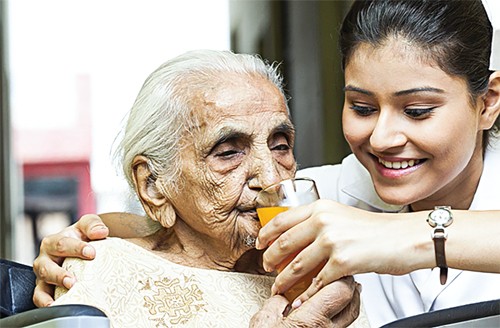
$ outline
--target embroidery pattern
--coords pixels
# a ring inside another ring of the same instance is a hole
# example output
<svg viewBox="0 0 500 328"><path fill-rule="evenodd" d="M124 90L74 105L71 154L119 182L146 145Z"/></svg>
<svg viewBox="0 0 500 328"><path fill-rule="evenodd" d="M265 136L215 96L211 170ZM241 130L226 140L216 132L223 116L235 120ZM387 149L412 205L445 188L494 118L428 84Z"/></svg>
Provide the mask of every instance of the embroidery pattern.
<svg viewBox="0 0 500 328"><path fill-rule="evenodd" d="M139 290L148 295L144 296L144 305L149 311L151 315L149 319L157 323L156 327L170 327L174 325L184 324L196 316L201 311L207 312L206 308L207 304L203 298L203 293L198 286L196 281L193 276L188 277L182 274L183 283L180 278L171 279L167 278L157 281L150 281L149 279L145 282L140 281L144 286Z"/></svg>

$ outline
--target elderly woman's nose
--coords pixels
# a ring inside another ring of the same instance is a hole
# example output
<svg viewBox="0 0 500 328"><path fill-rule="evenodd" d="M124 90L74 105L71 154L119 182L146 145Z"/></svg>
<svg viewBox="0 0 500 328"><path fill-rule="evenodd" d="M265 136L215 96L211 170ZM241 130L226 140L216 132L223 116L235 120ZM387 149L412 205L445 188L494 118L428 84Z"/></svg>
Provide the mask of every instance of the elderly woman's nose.
<svg viewBox="0 0 500 328"><path fill-rule="evenodd" d="M281 177L278 165L271 156L260 157L260 158L253 161L252 166L251 173L251 177L249 180L249 187L253 189L261 189L278 182L281 181Z"/></svg>

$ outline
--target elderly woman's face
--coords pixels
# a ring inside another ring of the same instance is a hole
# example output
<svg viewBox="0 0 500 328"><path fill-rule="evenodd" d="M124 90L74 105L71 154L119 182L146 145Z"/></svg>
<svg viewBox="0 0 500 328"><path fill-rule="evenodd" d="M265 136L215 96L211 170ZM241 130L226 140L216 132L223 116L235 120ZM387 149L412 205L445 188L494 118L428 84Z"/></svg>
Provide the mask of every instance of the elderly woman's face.
<svg viewBox="0 0 500 328"><path fill-rule="evenodd" d="M181 159L182 157L181 190L170 199L178 215L197 235L198 241L207 243L207 247L214 247L212 242L219 243L236 253L240 250L244 251L251 247L260 227L256 214L254 200L257 192L264 187L294 175L296 167L292 151L294 132L283 97L273 84L259 76L253 77L227 74L224 80L204 90L200 89L192 99L191 106L197 126L185 135L182 145Z"/></svg>

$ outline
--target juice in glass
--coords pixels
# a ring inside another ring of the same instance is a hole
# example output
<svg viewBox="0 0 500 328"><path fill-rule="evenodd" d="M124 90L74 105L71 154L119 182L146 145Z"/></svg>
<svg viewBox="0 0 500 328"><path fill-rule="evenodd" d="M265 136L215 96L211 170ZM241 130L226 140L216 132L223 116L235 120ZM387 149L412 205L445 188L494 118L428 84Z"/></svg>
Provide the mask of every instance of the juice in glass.
<svg viewBox="0 0 500 328"><path fill-rule="evenodd" d="M291 287L284 293L285 297L291 302L294 300L307 289L312 282L313 278L316 277L319 272L323 266L320 265L308 273L300 279ZM287 210L290 207L274 206L272 207L265 207L257 208L257 212L260 222L262 226L266 225L268 222L278 214ZM294 258L298 253L298 252L290 255L282 262L278 265L276 269L279 274Z"/></svg>

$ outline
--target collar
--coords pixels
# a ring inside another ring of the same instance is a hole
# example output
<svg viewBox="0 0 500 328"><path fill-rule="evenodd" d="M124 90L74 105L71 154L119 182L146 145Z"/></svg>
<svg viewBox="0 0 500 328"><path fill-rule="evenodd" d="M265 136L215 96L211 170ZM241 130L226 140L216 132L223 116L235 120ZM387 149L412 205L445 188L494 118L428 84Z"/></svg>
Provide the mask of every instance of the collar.
<svg viewBox="0 0 500 328"><path fill-rule="evenodd" d="M369 208L366 209L374 210L378 212L409 212L409 206L393 205L385 203L377 194L370 176L368 172L353 154L351 154L343 160L342 165L345 169L339 180L339 188L344 195L340 195L348 198L340 201L344 203L345 200L350 206L355 204L360 208L364 208L367 206L360 206L359 202L366 204ZM357 177L354 180L353 177Z"/></svg>

